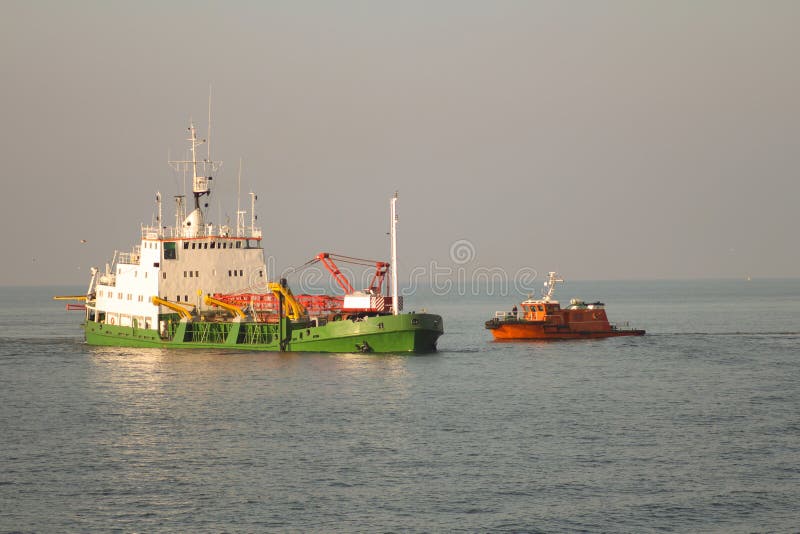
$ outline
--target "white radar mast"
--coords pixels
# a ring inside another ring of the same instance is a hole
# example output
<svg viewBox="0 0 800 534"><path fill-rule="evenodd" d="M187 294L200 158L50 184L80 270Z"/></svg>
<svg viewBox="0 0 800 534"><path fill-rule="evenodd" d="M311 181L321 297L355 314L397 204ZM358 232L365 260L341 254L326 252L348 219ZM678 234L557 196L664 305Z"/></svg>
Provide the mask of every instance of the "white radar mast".
<svg viewBox="0 0 800 534"><path fill-rule="evenodd" d="M398 277L397 274L397 255L396 228L398 220L396 205L398 198L398 194L396 191L390 203L391 209L391 225L390 229L391 251L391 261L392 307L392 315L399 315Z"/></svg>
<svg viewBox="0 0 800 534"><path fill-rule="evenodd" d="M551 300L557 283L562 283L565 281L555 272L549 272L547 281L544 282L544 286L547 288L546 292L543 292L542 300L545 302L550 302Z"/></svg>
<svg viewBox="0 0 800 534"><path fill-rule="evenodd" d="M207 159L198 162L197 147L207 142L207 139L198 139L193 121L190 121L188 142L190 142L191 159L180 161L168 161L176 171L185 171L190 167L192 174L192 188L194 199L194 210L184 218L180 212L182 207L179 201L178 211L176 218L183 221L181 234L186 237L196 237L203 232L204 218L200 203L200 198L205 195L209 197L211 193L210 182L213 178L210 173L215 172L221 167L222 163L212 161L209 154ZM208 207L207 202L204 207Z"/></svg>

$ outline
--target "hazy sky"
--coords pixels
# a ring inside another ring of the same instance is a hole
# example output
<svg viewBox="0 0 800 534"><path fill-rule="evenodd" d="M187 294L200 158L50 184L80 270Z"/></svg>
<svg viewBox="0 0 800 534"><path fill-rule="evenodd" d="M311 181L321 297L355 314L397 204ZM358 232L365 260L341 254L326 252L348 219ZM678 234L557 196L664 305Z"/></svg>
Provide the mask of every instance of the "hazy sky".
<svg viewBox="0 0 800 534"><path fill-rule="evenodd" d="M279 268L300 264L323 249L361 257L387 258L388 198L399 189L401 267L451 265L452 244L467 239L475 255L463 266L559 270L570 279L800 276L798 237L800 129L800 1L673 1L589 2L567 1L160 2L4 1L0 6L0 103L3 204L0 214L4 233L0 285L87 283L89 267L109 261L115 249L127 250L140 239L139 224L151 222L157 189L168 199L182 187L165 160L183 155L186 124L192 116L205 136L209 85L213 86L212 151L225 165L215 178L209 219L235 219L237 162L243 157L243 190L259 192L259 221L265 230L265 249Z"/></svg>

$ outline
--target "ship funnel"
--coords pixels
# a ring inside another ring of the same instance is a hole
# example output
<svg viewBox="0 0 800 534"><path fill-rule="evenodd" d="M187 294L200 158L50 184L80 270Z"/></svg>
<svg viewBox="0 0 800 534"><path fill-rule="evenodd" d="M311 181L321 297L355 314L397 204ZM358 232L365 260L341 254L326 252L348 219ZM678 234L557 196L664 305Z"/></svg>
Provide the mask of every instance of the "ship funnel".
<svg viewBox="0 0 800 534"><path fill-rule="evenodd" d="M201 229L203 225L203 216L202 212L199 208L195 208L184 220L182 226L182 231L183 237L199 237Z"/></svg>

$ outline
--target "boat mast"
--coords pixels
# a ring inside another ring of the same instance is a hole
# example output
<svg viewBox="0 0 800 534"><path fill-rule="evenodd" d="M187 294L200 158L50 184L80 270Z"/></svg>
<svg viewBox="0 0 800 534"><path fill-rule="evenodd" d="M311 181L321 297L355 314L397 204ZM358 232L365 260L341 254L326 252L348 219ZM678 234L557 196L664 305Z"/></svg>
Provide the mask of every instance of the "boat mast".
<svg viewBox="0 0 800 534"><path fill-rule="evenodd" d="M545 281L544 286L547 287L547 291L543 295L542 300L545 302L550 302L551 300L557 283L562 283L565 281L555 272L548 272L548 281Z"/></svg>
<svg viewBox="0 0 800 534"><path fill-rule="evenodd" d="M163 237L163 233L162 210L162 199L160 191L158 191L156 196L157 208L158 237Z"/></svg>
<svg viewBox="0 0 800 534"><path fill-rule="evenodd" d="M255 213L255 203L257 199L257 195L251 191L249 194L251 198L251 219L250 236L255 238L256 234L256 230L255 223L257 216Z"/></svg>
<svg viewBox="0 0 800 534"><path fill-rule="evenodd" d="M391 269L392 295L392 315L399 315L398 281L397 270L397 255L396 232L396 227L398 219L396 211L396 203L398 199L398 194L396 191L390 203L391 209L391 227L390 231L391 247Z"/></svg>
<svg viewBox="0 0 800 534"><path fill-rule="evenodd" d="M182 237L195 237L203 234L208 230L203 222L204 214L200 204L200 199L203 195L210 196L211 192L210 183L212 179L210 173L218 170L223 163L210 160L210 152L208 159L198 160L197 146L207 143L207 139L198 139L193 121L190 120L189 131L190 135L188 139L190 143L191 158L183 161L168 161L178 172L183 171L185 177L191 166L193 197L194 195L194 208L191 214L192 220L187 222L185 212L188 205L183 202L183 195L175 196L178 206L176 214L176 230ZM208 208L208 202L203 207ZM202 166L202 171L198 168Z"/></svg>
<svg viewBox="0 0 800 534"><path fill-rule="evenodd" d="M193 180L193 191L195 203L195 209L200 209L200 202L199 200L201 196L210 194L209 181L210 177L202 176L198 176L197 169L197 161L196 150L197 146L206 142L205 140L197 140L195 128L192 122L189 128L190 132L190 137L192 156Z"/></svg>
<svg viewBox="0 0 800 534"><path fill-rule="evenodd" d="M240 157L239 165L239 169L237 183L237 229L236 233L237 237L242 237L244 234L244 226L245 228L244 218L245 212L241 210L240 202L241 188L241 178L242 162L242 158Z"/></svg>

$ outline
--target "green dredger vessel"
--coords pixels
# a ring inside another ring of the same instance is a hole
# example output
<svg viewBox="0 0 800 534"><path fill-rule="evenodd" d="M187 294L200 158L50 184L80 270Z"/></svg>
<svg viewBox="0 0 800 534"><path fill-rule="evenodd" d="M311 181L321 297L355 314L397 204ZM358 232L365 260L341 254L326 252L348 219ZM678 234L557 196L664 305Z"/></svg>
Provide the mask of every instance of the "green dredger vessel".
<svg viewBox="0 0 800 534"><path fill-rule="evenodd" d="M371 288L338 297L325 297L327 306L310 307L303 304L301 296L295 297L285 282L268 282L262 244L262 232L255 224L255 195L251 193L251 221L245 225L245 211L237 210L237 228L206 222L201 197L210 195L211 172L219 168L209 157L198 162L197 147L205 142L197 138L194 125L189 126L191 161L169 162L193 176L194 207L187 215L184 195L176 196L175 226L165 226L162 217L161 194L156 195L157 213L154 226L142 226L141 243L128 253L117 252L103 272L93 267L87 295L54 297L60 300L79 300L82 304L68 304L67 308L84 310L86 343L93 345L134 347L235 349L261 351L361 352L432 352L444 330L440 315L424 313L401 313L402 297L398 296L396 267L396 193L391 202L391 264L380 262ZM380 295L384 275L391 266L391 295ZM265 307L256 307L255 302L272 302ZM341 277L341 272L330 270L335 277Z"/></svg>

